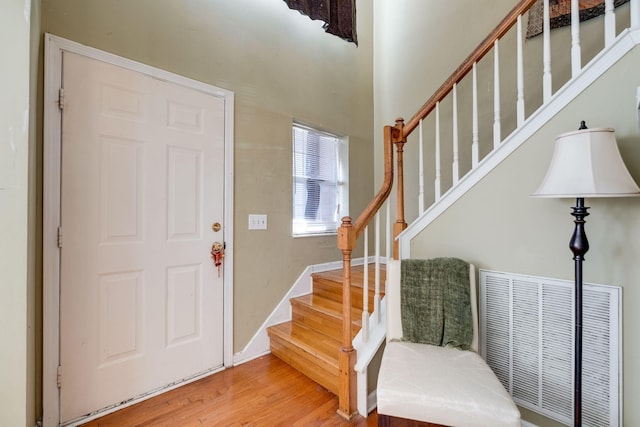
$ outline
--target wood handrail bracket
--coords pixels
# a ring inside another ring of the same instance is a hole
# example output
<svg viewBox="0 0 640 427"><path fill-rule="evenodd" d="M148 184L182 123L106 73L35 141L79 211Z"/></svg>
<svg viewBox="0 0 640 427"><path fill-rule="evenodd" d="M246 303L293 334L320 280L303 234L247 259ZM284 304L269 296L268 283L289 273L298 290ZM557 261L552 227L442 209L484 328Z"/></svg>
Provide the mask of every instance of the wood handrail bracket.
<svg viewBox="0 0 640 427"><path fill-rule="evenodd" d="M481 60L494 46L496 41L503 37L516 23L519 17L533 6L536 0L521 0L497 26L447 79L406 124L403 119L397 119L395 126L384 126L384 178L380 189L374 198L353 224L351 217L344 217L338 232L338 247L343 253L343 340L339 356L338 414L349 421L356 412L356 374L354 369L356 361L356 352L352 345L351 318L351 257L360 236L384 204L392 191L394 178L394 163L393 144L397 147L397 211L393 231L394 245L393 258L399 259L398 243L395 238L407 227L404 216L403 148L408 136L418 127L419 123L433 111L438 103L446 97L453 89L454 85L461 81L473 68L474 64Z"/></svg>

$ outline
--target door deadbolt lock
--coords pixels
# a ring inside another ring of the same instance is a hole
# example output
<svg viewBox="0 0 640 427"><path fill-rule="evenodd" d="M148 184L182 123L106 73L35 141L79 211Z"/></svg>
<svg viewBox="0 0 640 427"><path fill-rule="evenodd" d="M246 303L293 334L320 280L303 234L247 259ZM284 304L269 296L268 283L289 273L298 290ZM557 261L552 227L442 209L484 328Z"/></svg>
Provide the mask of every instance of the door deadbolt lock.
<svg viewBox="0 0 640 427"><path fill-rule="evenodd" d="M214 232L218 232L221 228L221 224L218 222L214 222L211 227Z"/></svg>

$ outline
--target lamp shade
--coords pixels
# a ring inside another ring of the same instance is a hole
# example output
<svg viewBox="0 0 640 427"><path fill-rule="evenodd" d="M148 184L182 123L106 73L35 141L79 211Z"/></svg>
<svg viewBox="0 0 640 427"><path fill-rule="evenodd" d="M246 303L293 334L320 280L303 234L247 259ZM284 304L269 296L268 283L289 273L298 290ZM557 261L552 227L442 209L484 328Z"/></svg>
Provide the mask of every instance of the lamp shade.
<svg viewBox="0 0 640 427"><path fill-rule="evenodd" d="M617 197L640 196L640 189L629 173L620 155L613 129L609 128L591 128L565 133L557 136L553 156L547 173L541 185L533 195L535 197Z"/></svg>

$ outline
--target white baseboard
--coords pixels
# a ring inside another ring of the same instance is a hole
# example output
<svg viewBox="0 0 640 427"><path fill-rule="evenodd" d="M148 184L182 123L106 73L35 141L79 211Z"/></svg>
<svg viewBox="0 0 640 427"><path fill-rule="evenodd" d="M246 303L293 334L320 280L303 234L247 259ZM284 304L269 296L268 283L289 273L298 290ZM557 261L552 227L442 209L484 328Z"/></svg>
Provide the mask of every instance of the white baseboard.
<svg viewBox="0 0 640 427"><path fill-rule="evenodd" d="M377 408L377 390L373 390L368 396L367 399L367 403L368 413L370 413L375 409Z"/></svg>
<svg viewBox="0 0 640 427"><path fill-rule="evenodd" d="M522 420L521 422L521 426L524 427L537 427L536 425L526 421Z"/></svg>

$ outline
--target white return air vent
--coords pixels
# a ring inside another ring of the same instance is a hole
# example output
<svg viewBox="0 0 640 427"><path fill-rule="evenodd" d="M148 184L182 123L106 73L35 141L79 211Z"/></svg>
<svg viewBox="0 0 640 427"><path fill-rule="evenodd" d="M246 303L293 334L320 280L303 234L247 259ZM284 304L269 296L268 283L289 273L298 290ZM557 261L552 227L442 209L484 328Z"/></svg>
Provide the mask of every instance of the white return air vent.
<svg viewBox="0 0 640 427"><path fill-rule="evenodd" d="M574 340L573 281L567 281L484 270L480 270L480 352L517 404L563 423L572 424L573 400L573 344ZM622 426L621 393L621 288L611 286L583 284L583 426Z"/></svg>

